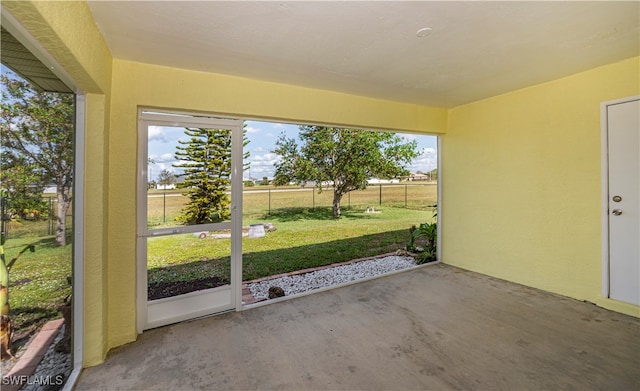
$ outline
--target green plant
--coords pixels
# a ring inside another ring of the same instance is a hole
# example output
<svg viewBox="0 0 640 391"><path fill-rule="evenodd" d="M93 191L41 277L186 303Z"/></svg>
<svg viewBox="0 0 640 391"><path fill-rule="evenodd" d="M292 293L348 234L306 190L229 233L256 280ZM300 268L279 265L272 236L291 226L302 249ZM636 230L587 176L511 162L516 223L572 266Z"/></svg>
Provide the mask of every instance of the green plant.
<svg viewBox="0 0 640 391"><path fill-rule="evenodd" d="M416 227L415 225L411 226L409 241L406 246L406 250L417 254L416 259L417 263L420 264L431 262L437 260L437 223L435 219L438 211L434 210L434 221L430 223L423 223ZM437 204L432 206L436 208Z"/></svg>
<svg viewBox="0 0 640 391"><path fill-rule="evenodd" d="M32 244L27 245L20 251L7 263L4 250L5 236L3 231L0 237L0 326L0 342L1 344L0 351L2 358L7 357L13 358L11 351L13 332L13 326L10 314L9 293L8 289L9 279L9 272L14 264L21 255L27 251L35 252L35 246Z"/></svg>

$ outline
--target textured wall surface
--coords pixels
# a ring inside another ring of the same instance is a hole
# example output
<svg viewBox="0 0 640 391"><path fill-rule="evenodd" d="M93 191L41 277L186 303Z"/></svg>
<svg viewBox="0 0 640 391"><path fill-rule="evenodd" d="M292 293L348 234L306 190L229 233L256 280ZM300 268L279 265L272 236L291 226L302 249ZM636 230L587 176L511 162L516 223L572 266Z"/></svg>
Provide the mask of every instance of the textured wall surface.
<svg viewBox="0 0 640 391"><path fill-rule="evenodd" d="M631 313L639 309L603 300L601 292L602 265L601 250L601 155L600 102L639 94L639 58L627 60L547 83L452 109L449 113L448 132L442 138L442 182L443 262L575 298L599 303Z"/></svg>

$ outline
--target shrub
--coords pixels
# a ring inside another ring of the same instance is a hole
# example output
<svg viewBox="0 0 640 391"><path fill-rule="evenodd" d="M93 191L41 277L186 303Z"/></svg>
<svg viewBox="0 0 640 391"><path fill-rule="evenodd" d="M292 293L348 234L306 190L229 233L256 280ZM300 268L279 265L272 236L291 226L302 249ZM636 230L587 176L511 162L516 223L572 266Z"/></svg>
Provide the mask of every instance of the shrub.
<svg viewBox="0 0 640 391"><path fill-rule="evenodd" d="M419 227L413 226L410 229L410 234L409 241L406 246L406 250L417 254L416 259L416 263L421 264L431 262L437 260L437 222L435 221L431 223L422 223ZM434 217L437 217L437 212L434 212Z"/></svg>
<svg viewBox="0 0 640 391"><path fill-rule="evenodd" d="M419 227L413 226L410 229L410 236L409 241L406 247L407 251L413 252L418 254L417 260L419 264L434 261L436 260L437 248L437 224L435 223L422 223Z"/></svg>

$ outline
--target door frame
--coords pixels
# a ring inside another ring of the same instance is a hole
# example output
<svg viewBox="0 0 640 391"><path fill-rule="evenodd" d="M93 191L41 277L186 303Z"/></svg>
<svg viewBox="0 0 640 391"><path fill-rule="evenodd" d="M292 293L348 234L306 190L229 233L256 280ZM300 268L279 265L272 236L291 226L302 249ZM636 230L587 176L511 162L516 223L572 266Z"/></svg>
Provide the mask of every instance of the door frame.
<svg viewBox="0 0 640 391"><path fill-rule="evenodd" d="M601 193L602 245L602 296L605 298L610 298L610 284L609 253L610 249L609 244L609 161L608 156L609 152L608 137L608 107L614 105L635 101L640 99L640 95L628 97L602 102L600 106L601 132Z"/></svg>
<svg viewBox="0 0 640 391"><path fill-rule="evenodd" d="M233 310L238 311L242 308L242 179L243 159L243 120L204 113L197 113L139 108L138 113L138 152L136 247L136 287L137 329L138 335L148 329L199 317ZM192 226L155 229L150 232L147 228L147 186L148 128L151 125L174 127L212 127L232 130L231 221ZM229 287L220 287L148 302L147 294L147 241L148 237L197 232L231 226L231 266ZM169 320L162 318L149 320L150 312L157 316L164 311L158 307L166 307L175 310L180 310L184 313L173 317ZM209 300L228 300L228 304L208 306Z"/></svg>

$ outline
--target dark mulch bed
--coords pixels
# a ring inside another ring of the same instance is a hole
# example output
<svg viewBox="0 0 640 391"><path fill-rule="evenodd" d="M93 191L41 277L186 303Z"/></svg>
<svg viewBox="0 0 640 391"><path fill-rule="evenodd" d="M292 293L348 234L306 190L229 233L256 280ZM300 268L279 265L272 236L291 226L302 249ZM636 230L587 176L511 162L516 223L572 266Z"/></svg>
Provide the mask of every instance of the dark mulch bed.
<svg viewBox="0 0 640 391"><path fill-rule="evenodd" d="M148 300L154 300L188 293L200 290L208 289L229 284L229 281L215 276L206 278L187 281L167 282L151 284L148 287Z"/></svg>

